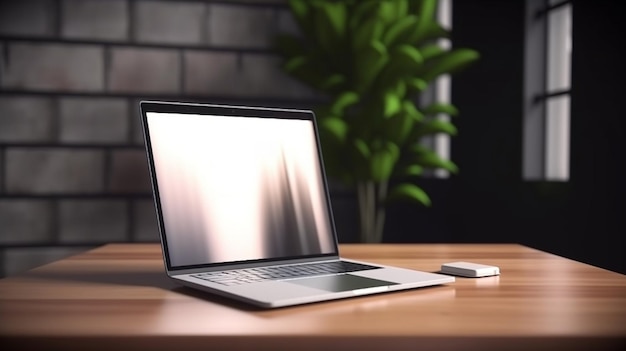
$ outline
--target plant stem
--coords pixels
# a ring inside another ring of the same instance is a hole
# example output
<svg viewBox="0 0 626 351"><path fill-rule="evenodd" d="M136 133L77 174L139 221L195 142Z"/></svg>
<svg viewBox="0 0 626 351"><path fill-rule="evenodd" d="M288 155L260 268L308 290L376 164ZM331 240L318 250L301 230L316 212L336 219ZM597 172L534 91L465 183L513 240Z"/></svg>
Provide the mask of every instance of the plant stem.
<svg viewBox="0 0 626 351"><path fill-rule="evenodd" d="M385 210L380 201L386 197L388 184L386 181L378 184L372 181L363 181L357 183L357 199L359 207L360 237L362 243L377 243L382 241L385 217Z"/></svg>
<svg viewBox="0 0 626 351"><path fill-rule="evenodd" d="M382 239L384 231L385 215L386 213L384 204L380 203L385 199L387 195L388 185L388 181L383 181L378 184L378 195L376 203L377 210L376 211L376 220L375 231L374 233L376 242L382 242Z"/></svg>

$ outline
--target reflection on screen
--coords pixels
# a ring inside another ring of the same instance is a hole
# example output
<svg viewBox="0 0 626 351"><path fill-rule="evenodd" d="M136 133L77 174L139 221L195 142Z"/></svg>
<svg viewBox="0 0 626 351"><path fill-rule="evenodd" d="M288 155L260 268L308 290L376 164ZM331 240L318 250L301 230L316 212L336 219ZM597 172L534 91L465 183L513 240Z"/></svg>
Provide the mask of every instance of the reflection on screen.
<svg viewBox="0 0 626 351"><path fill-rule="evenodd" d="M173 267L202 264L329 253L334 252L334 241L327 209L312 121L307 120L193 115L148 112L147 118L170 262Z"/></svg>

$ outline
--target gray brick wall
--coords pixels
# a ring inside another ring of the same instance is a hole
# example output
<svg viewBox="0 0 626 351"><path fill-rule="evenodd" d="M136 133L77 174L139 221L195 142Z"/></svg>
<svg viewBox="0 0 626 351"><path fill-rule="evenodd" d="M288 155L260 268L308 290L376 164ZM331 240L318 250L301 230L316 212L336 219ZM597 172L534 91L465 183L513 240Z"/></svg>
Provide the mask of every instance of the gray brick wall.
<svg viewBox="0 0 626 351"><path fill-rule="evenodd" d="M138 109L139 100L164 97L171 100L216 102L223 101L233 104L257 104L260 100L296 102L311 98L314 94L285 75L279 68L280 59L272 52L272 40L277 33L298 33L297 28L283 0L180 0L24 0L20 1L0 1L0 104L0 275L16 273L84 249L44 248L19 248L17 244L35 245L56 240L60 245L84 242L135 241L159 241Z"/></svg>
<svg viewBox="0 0 626 351"><path fill-rule="evenodd" d="M62 0L62 12L61 35L67 38L122 40L128 39L129 25L128 7L126 0Z"/></svg>
<svg viewBox="0 0 626 351"><path fill-rule="evenodd" d="M54 106L52 98L40 97L16 97L0 96L0 142L44 142L53 140Z"/></svg>
<svg viewBox="0 0 626 351"><path fill-rule="evenodd" d="M212 94L220 96L253 97L282 98L301 98L313 96L313 92L285 74L280 68L280 59L274 55L259 53L248 53L239 55L231 52L186 52L185 57L185 91L194 94Z"/></svg>
<svg viewBox="0 0 626 351"><path fill-rule="evenodd" d="M280 70L279 66L281 62L279 58L273 55L261 54L245 54L242 58L242 64L241 83L247 87L241 93L250 96L255 96L293 98L311 97L312 93L310 90L286 75Z"/></svg>
<svg viewBox="0 0 626 351"><path fill-rule="evenodd" d="M185 92L195 94L202 94L224 96L231 96L241 94L247 87L239 80L238 54L230 52L206 52L190 51L185 54Z"/></svg>
<svg viewBox="0 0 626 351"><path fill-rule="evenodd" d="M50 241L53 231L54 220L53 219L54 214L52 205L50 201L42 200L16 200L0 199L0 222L1 226L0 235L0 243L4 244L13 243L33 243Z"/></svg>
<svg viewBox="0 0 626 351"><path fill-rule="evenodd" d="M207 6L205 3L197 2L175 1L177 2L153 1L138 1L134 3L136 12L135 37L139 42L164 43L189 44L202 44L205 40L206 31L205 26L207 14Z"/></svg>
<svg viewBox="0 0 626 351"><path fill-rule="evenodd" d="M251 47L255 48L262 47L268 47L271 43L276 30L275 24L276 20L276 13L272 8L254 7L247 7L216 4L212 4L209 10L209 26L208 31L209 43L213 45L222 46Z"/></svg>
<svg viewBox="0 0 626 351"><path fill-rule="evenodd" d="M43 194L68 193L68 194L101 192L103 188L104 164L104 155L102 151L94 150L35 149L23 148L13 148L6 151L5 161L6 191L11 194Z"/></svg>
<svg viewBox="0 0 626 351"><path fill-rule="evenodd" d="M127 212L127 202L120 200L84 200L64 200L60 202L59 211L60 240L65 243L98 242L125 241L126 237L128 224Z"/></svg>
<svg viewBox="0 0 626 351"><path fill-rule="evenodd" d="M109 73L109 90L116 92L166 93L178 93L180 86L180 56L177 51L158 49L132 48L116 48L112 50L111 69Z"/></svg>
<svg viewBox="0 0 626 351"><path fill-rule="evenodd" d="M31 43L16 42L8 44L8 54L3 63L2 87L39 90L90 91L101 91L104 86L104 63L103 48L95 45L88 45L78 46L74 45Z"/></svg>
<svg viewBox="0 0 626 351"><path fill-rule="evenodd" d="M127 141L129 132L128 102L124 99L100 98L82 98L68 97L60 99L60 141L65 142L100 143L121 143Z"/></svg>
<svg viewBox="0 0 626 351"><path fill-rule="evenodd" d="M10 1L0 1L0 34L11 35L42 36L48 36L53 34L56 20L53 0L32 0Z"/></svg>

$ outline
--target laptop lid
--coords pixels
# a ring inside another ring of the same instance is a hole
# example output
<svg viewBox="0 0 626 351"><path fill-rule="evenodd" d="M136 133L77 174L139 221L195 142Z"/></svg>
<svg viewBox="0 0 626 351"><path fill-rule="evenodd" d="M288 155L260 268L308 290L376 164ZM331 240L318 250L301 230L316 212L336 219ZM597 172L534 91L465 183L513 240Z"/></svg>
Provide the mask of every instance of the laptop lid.
<svg viewBox="0 0 626 351"><path fill-rule="evenodd" d="M261 264L265 262L330 258L338 256L337 242L315 119L312 111L248 107L141 101L141 107L143 128L163 251L168 272L231 265Z"/></svg>

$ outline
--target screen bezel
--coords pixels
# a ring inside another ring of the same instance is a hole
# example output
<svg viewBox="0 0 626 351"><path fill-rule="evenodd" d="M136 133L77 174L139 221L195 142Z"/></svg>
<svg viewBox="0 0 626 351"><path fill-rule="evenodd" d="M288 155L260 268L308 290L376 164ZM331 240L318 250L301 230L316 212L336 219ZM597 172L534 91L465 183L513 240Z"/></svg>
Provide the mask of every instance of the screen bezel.
<svg viewBox="0 0 626 351"><path fill-rule="evenodd" d="M283 109L274 108L239 106L219 105L176 102L150 101L141 101L140 106L142 127L152 187L160 238L167 271L175 271L236 265L286 261L301 259L329 258L338 256L338 245L336 231L329 193L316 119L313 112L309 110ZM311 121L313 126L323 187L327 211L333 237L334 249L332 253L283 257L224 262L177 266L172 266L168 248L158 183L155 168L147 117L149 112L160 113L185 114L207 115L224 116L287 119L294 119Z"/></svg>

